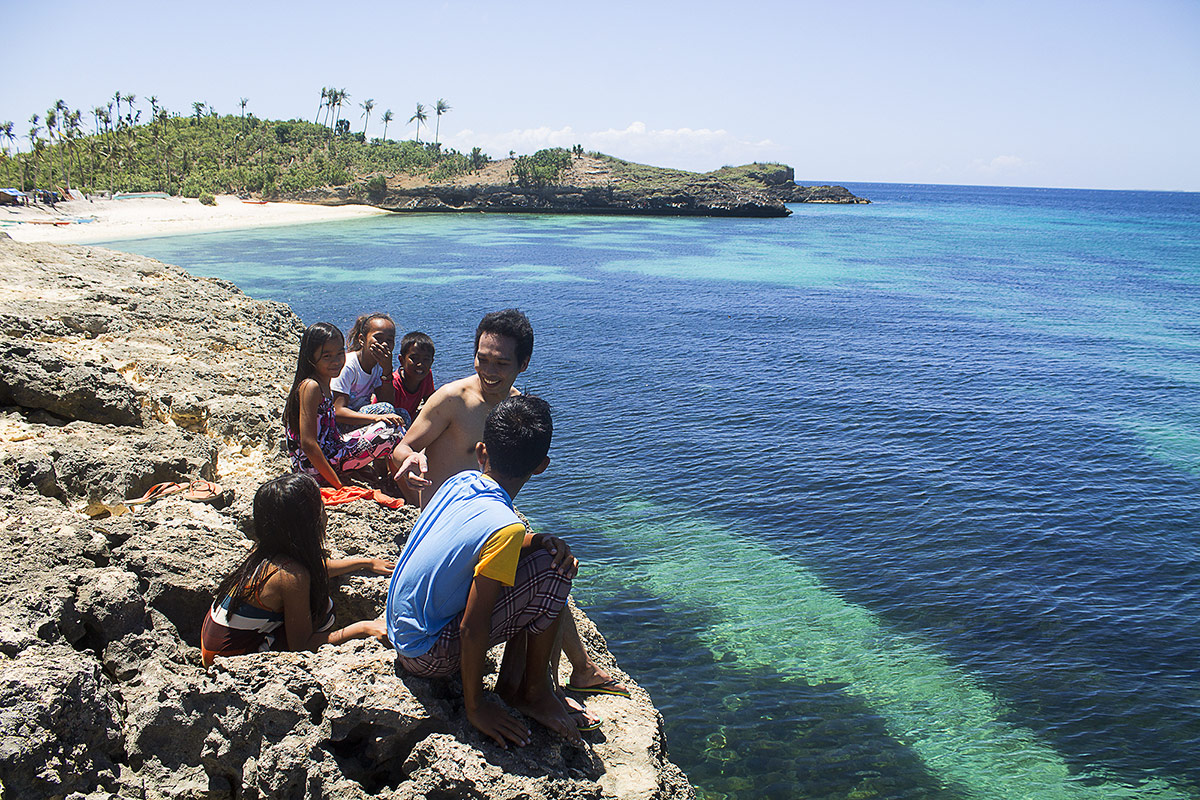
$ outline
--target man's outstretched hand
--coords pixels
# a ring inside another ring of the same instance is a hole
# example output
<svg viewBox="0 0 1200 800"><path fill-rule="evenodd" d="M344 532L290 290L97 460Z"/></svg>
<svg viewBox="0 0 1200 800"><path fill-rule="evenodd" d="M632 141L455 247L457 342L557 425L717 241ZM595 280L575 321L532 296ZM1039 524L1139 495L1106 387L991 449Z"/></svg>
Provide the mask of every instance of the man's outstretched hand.
<svg viewBox="0 0 1200 800"><path fill-rule="evenodd" d="M399 483L402 477L412 489L419 490L431 486L432 482L424 476L428 473L428 463L424 452L415 452L404 459L394 476L393 480Z"/></svg>

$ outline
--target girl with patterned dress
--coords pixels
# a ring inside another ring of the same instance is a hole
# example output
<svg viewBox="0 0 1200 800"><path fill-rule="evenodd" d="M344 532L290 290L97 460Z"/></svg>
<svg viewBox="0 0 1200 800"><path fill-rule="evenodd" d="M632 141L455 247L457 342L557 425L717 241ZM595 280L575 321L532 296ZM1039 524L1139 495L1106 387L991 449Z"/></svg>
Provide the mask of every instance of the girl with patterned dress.
<svg viewBox="0 0 1200 800"><path fill-rule="evenodd" d="M392 475L403 466L392 454L405 432L404 428L392 425L390 421L381 421L343 433L338 428L331 383L340 374L345 362L344 339L339 329L330 323L316 323L308 328L302 336L295 377L284 410L285 434L295 470L309 474L323 483L339 489L344 487L339 472L363 468L377 459L389 459Z"/></svg>

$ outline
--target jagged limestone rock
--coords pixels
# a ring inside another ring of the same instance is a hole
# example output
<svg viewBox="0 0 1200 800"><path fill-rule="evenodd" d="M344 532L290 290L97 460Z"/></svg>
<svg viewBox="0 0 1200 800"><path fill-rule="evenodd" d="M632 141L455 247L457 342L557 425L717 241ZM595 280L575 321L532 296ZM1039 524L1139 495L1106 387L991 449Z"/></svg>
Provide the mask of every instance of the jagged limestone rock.
<svg viewBox="0 0 1200 800"><path fill-rule="evenodd" d="M307 653L267 653L220 660L206 671L197 649L200 626L217 582L249 551L252 496L260 483L289 469L279 447L279 414L302 324L285 305L251 300L227 282L193 277L173 266L105 249L21 244L0 238L0 331L7 346L54 354L64 375L79 363L124 384L135 398L139 423L118 424L71 417L84 411L11 391L0 412L0 574L0 797L99 798L367 798L482 797L495 798L694 798L684 775L666 757L661 719L646 693L619 671L599 633L582 614L572 611L594 657L633 686L633 700L605 697L589 701L605 720L602 735L575 749L537 725L529 748L501 750L466 723L458 682L416 679L399 672L391 649L372 640ZM417 512L359 502L330 509L327 542L333 556L397 557ZM386 577L355 575L333 580L332 593L340 623L377 616L385 606ZM215 479L236 495L223 509L173 496L129 510L124 504L158 482ZM110 508L91 519L83 511Z"/></svg>

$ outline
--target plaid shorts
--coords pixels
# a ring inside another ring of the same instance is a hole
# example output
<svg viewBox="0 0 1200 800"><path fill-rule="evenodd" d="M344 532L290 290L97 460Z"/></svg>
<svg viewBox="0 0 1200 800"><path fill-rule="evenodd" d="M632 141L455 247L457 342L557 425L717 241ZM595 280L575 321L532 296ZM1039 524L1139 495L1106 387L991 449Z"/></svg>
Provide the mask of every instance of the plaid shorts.
<svg viewBox="0 0 1200 800"><path fill-rule="evenodd" d="M549 628L563 608L571 588L571 579L564 577L552 566L553 556L541 547L519 559L513 587L503 587L493 611L489 647L507 641L523 631L538 635ZM460 630L462 612L443 628L431 649L418 657L397 656L400 665L410 674L421 677L437 677L451 674L459 670L461 658Z"/></svg>

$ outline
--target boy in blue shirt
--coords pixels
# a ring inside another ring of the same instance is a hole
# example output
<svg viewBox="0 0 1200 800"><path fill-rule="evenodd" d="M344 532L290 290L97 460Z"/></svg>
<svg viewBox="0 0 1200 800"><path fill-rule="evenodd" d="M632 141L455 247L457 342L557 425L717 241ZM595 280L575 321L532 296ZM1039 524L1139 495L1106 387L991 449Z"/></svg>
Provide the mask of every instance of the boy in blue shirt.
<svg viewBox="0 0 1200 800"><path fill-rule="evenodd" d="M529 478L547 469L552 427L549 405L537 396L523 395L505 398L486 417L483 438L475 447L480 470L466 470L446 480L424 508L399 559L389 587L386 616L389 640L395 645L401 666L415 676L445 676L461 669L465 710L472 725L504 747L529 743L530 729L484 696L483 681L487 649L496 644L507 642L495 689L509 705L573 741L580 741L578 730L553 689L548 670L565 604L578 564L566 543L557 537L528 533L513 509L513 499Z"/></svg>

